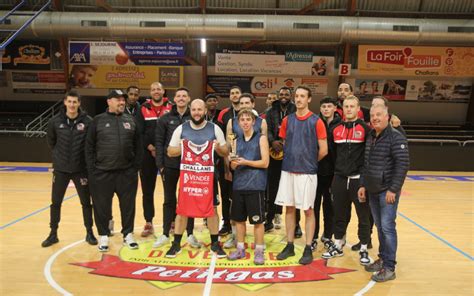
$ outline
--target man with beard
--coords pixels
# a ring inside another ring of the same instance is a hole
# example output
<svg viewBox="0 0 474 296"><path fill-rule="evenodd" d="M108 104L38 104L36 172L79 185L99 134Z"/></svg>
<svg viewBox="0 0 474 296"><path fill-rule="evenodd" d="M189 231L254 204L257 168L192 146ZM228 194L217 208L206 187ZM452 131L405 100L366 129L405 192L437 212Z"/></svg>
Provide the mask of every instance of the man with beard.
<svg viewBox="0 0 474 296"><path fill-rule="evenodd" d="M274 101L270 110L267 112L265 117L268 125L268 137L270 148L270 163L268 168L267 213L265 225L265 232L273 231L273 228L280 229L281 227L281 221L282 207L275 204L275 200L280 180L283 155L283 140L278 136L283 118L292 113L296 112L296 107L291 101L292 94L290 88L286 87L281 87L278 93L278 100ZM303 235L299 224L300 218L300 211L296 210L296 218L295 237L299 238Z"/></svg>
<svg viewBox="0 0 474 296"><path fill-rule="evenodd" d="M127 94L128 96L126 104L125 112L133 116L134 116L139 112L141 104L138 102L139 98L140 90L137 86L129 86L127 89Z"/></svg>
<svg viewBox="0 0 474 296"><path fill-rule="evenodd" d="M142 237L146 237L154 233L154 230L152 221L155 215L154 204L154 194L158 169L156 165L155 131L157 119L169 112L172 106L169 102L167 98L163 97L165 91L161 83L157 82L151 83L150 92L151 98L146 101L141 107L137 117L143 137L144 153L143 163L140 172L140 177L143 196L143 210L146 223L141 234Z"/></svg>
<svg viewBox="0 0 474 296"><path fill-rule="evenodd" d="M172 107L171 111L158 119L156 127L156 164L162 177L164 193L163 212L163 234L159 236L152 247L158 248L168 243L172 223L175 218L177 197L176 192L180 174L180 161L179 157L169 157L166 153L172 135L175 129L180 125L190 120L190 113L188 105L191 99L189 95L189 91L186 87L177 88L174 98L175 105ZM187 241L193 248L200 248L201 245L193 234L194 219L189 218L187 225L187 232L188 236Z"/></svg>
<svg viewBox="0 0 474 296"><path fill-rule="evenodd" d="M85 149L86 161L90 184L95 210L96 223L99 234L99 251L104 252L109 251L108 224L111 214L111 203L115 192L118 196L120 207L122 226L122 233L124 237L124 245L131 249L138 249L138 245L133 236L136 195L138 183L138 171L141 165L143 154L141 135L135 118L128 114L124 113L125 107L125 102L127 95L120 90L112 90L107 97L108 110L95 117L88 130Z"/></svg>
<svg viewBox="0 0 474 296"><path fill-rule="evenodd" d="M46 240L42 242L42 247L48 247L58 242L57 231L60 220L61 207L68 184L72 180L73 181L81 202L84 224L87 233L85 240L92 245L97 245L97 240L94 236L92 228L93 224L93 210L91 202L84 152L85 141L88 128L93 119L80 109L81 102L80 95L74 91L69 91L63 100L64 106L57 115L49 121L47 135L48 145L52 148L53 169L52 196L51 194L52 203L50 207L50 225L51 231Z"/></svg>
<svg viewBox="0 0 474 296"><path fill-rule="evenodd" d="M205 98L204 100L206 104L207 109L206 120L213 123L217 124L218 115L220 114L221 110L217 109L218 101L218 97L214 94L208 94Z"/></svg>
<svg viewBox="0 0 474 296"><path fill-rule="evenodd" d="M218 164L219 176L219 183L221 191L223 224L219 232L219 235L224 236L232 232L234 234L236 233L235 226L233 230L230 222L230 213L232 185L232 176L228 167L224 163L223 159L220 159ZM219 113L217 124L224 133L225 138L227 136L226 129L229 119L235 119L240 109L239 103L239 99L242 93L241 87L236 86L232 86L229 93L229 98L231 102L231 106L224 109Z"/></svg>
<svg viewBox="0 0 474 296"><path fill-rule="evenodd" d="M207 109L204 101L200 99L196 99L191 104L191 121L186 122L176 128L170 141L167 151L169 157L177 157L181 156L182 150L182 141L187 140L198 146L210 141L214 143L215 152L222 157L228 156L228 148L222 130L216 125L205 120ZM218 204L217 193L217 185L214 181L213 199L214 215L207 218L207 224L210 232L211 242L211 251L215 253L218 258L225 258L226 254L223 250L218 241L219 221L218 213L216 208ZM168 258L175 258L181 251L181 247L180 243L188 217L177 214L175 222L175 228L174 241L171 247L167 252L165 256ZM178 198L178 209L184 201Z"/></svg>

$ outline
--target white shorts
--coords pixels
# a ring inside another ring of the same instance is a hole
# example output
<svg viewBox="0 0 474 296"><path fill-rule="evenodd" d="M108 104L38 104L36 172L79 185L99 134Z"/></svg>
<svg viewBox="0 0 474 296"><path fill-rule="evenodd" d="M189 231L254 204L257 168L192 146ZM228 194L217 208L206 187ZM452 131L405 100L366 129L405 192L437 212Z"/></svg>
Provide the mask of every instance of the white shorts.
<svg viewBox="0 0 474 296"><path fill-rule="evenodd" d="M316 196L317 184L317 174L298 174L282 171L278 191L275 202L276 205L285 206L293 206L299 209L306 210L310 208L314 208L314 204Z"/></svg>

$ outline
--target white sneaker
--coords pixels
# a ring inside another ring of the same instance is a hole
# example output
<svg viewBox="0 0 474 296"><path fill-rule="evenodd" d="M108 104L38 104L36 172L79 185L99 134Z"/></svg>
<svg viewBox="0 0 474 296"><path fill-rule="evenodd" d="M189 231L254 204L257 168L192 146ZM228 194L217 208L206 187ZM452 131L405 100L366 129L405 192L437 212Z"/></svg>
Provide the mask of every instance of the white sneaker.
<svg viewBox="0 0 474 296"><path fill-rule="evenodd" d="M114 234L114 220L110 219L112 220L109 220L109 222L108 227L110 236L113 236Z"/></svg>
<svg viewBox="0 0 474 296"><path fill-rule="evenodd" d="M193 248L201 248L202 246L202 245L197 239L194 235L189 235L187 238L187 243Z"/></svg>
<svg viewBox="0 0 474 296"><path fill-rule="evenodd" d="M100 238L99 239L98 248L100 252L105 252L109 251L109 245L108 247L109 241L109 239L107 235L102 235L98 237Z"/></svg>
<svg viewBox="0 0 474 296"><path fill-rule="evenodd" d="M170 242L170 239L166 236L163 234L160 236L159 236L153 244L153 248L158 248L167 244Z"/></svg>
<svg viewBox="0 0 474 296"><path fill-rule="evenodd" d="M274 221L274 228L277 229L281 229L281 222L282 224L281 214L275 214Z"/></svg>
<svg viewBox="0 0 474 296"><path fill-rule="evenodd" d="M237 246L237 240L235 238L234 234L231 234L229 238L223 245L224 248L227 249L233 248Z"/></svg>
<svg viewBox="0 0 474 296"><path fill-rule="evenodd" d="M133 233L128 233L124 238L124 245L126 246L130 249L137 249L139 248L138 244L135 240L133 236Z"/></svg>

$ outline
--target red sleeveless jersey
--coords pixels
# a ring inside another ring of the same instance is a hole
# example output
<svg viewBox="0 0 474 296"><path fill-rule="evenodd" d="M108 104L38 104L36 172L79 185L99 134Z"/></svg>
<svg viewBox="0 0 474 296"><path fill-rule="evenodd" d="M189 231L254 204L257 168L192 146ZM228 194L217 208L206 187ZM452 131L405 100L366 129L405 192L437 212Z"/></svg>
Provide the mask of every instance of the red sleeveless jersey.
<svg viewBox="0 0 474 296"><path fill-rule="evenodd" d="M176 213L183 216L201 218L214 216L214 207L213 203L214 195L214 151L213 142L209 141L201 145L197 145L188 140L184 139L182 142L180 172L180 180L179 195Z"/></svg>

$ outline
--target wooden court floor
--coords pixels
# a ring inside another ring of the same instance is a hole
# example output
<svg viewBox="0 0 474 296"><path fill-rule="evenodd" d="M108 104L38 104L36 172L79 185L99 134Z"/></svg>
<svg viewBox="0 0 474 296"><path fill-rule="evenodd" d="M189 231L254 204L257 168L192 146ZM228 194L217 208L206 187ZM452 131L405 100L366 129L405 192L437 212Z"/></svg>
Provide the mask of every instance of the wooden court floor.
<svg viewBox="0 0 474 296"><path fill-rule="evenodd" d="M51 164L0 163L0 295L56 295L61 294L92 295L203 295L208 292L212 295L364 295L474 295L474 250L473 237L474 201L474 172L410 172L402 193L397 220L399 242L397 258L397 279L386 283L372 283L369 275L358 262L358 253L345 248L345 255L326 262L320 258L324 248L319 244L312 265L304 268L297 264L303 240L297 240L297 256L280 263L273 258L285 244L284 229L266 235L266 265L262 268L256 268L250 259L234 263L224 259L216 261L213 281L205 284L207 274L213 263L207 247L197 250L184 246L183 251L176 259L165 259L163 255L167 248L152 249L152 240L138 237L144 223L141 201L141 191L138 192L135 236L141 244L139 250L132 251L122 247L122 236L116 233L111 239L111 249L106 255L99 253L96 247L87 245L83 240L85 235L79 200L73 187L68 189L62 209L62 218L59 230L59 243L47 248L39 246L48 233L51 175L46 169ZM161 232L161 205L163 200L161 182L158 177L155 198L156 217L154 222L156 231ZM209 242L209 237L201 219L196 219L195 234L202 242ZM348 243L357 243L356 216L355 211L348 232ZM117 199L114 200L115 231L119 230L119 212ZM377 238L373 234L374 249L370 250L371 257L376 258ZM252 228L248 227L248 241L252 240Z"/></svg>

